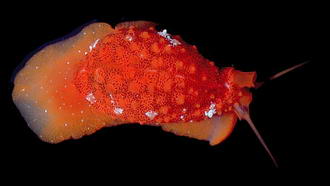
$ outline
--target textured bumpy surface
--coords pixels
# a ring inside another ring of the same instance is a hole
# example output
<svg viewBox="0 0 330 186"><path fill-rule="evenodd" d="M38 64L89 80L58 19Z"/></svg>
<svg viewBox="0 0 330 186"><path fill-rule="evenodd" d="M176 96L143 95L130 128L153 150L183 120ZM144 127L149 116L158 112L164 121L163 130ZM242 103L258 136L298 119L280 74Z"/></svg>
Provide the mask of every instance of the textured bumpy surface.
<svg viewBox="0 0 330 186"><path fill-rule="evenodd" d="M92 106L114 118L125 121L143 123L160 123L194 121L198 121L209 118L216 114L220 115L224 111L232 110L232 103L237 101L242 94L237 86L233 82L233 68L226 68L220 71L213 63L199 54L195 46L188 45L177 36L170 36L165 30L158 32L152 27L140 27L130 26L127 28L119 28L112 34L110 34L98 42L97 47L87 55L85 59L80 62L81 66L75 80L75 84L82 95L86 95L86 98Z"/></svg>
<svg viewBox="0 0 330 186"><path fill-rule="evenodd" d="M16 76L13 97L15 103L30 127L41 139L48 142L55 143L71 138L79 138L84 135L88 135L105 126L111 126L127 123L136 123L162 126L164 130L173 132L177 134L210 141L213 145L219 143L229 135L233 128L237 117L234 111L235 105L242 105L247 106L251 101L251 96L247 88L254 87L255 72L246 73L238 71L232 68L224 68L220 69L212 62L200 55L196 47L186 43L178 36L171 36L166 30L156 31L154 23L141 21L121 23L114 28L105 23L95 23L87 26L78 34L66 40L47 46L33 56Z"/></svg>

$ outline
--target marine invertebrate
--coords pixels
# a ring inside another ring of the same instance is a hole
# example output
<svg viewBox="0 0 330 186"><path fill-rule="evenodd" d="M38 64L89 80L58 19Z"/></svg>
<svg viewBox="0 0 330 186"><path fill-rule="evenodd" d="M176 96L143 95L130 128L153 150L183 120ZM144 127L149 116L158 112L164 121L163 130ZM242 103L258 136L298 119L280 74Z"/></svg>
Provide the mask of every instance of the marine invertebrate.
<svg viewBox="0 0 330 186"><path fill-rule="evenodd" d="M80 33L72 37L45 47L29 59L25 66L17 75L15 79L15 85L12 96L15 103L31 129L45 142L56 143L72 138L77 139L85 135L91 134L102 127L133 123L160 126L163 130L172 132L176 134L209 141L211 145L216 145L228 137L235 125L237 118L246 119L275 163L275 160L253 124L249 116L248 108L253 98L248 88L255 87L256 72L242 72L230 67L220 68L199 53L196 46L190 45L182 40L179 36L172 36L165 30L159 31L155 30L155 23L142 21L120 23L114 29L107 23L93 23L82 29Z"/></svg>

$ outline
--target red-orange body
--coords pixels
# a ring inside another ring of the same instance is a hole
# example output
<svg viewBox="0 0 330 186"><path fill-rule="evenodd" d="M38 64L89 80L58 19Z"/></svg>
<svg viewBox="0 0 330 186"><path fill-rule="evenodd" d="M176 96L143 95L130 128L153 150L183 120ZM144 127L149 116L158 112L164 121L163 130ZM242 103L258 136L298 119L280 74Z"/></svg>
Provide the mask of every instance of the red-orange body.
<svg viewBox="0 0 330 186"><path fill-rule="evenodd" d="M238 104L240 98L249 95L235 80L235 73L239 72L231 68L220 69L212 62L200 55L196 47L185 43L180 37L167 34L166 30L158 31L151 25L137 26L132 25L128 27L119 27L112 33L97 41L93 49L81 62L74 81L76 86L82 95L86 96L92 107L112 117L122 121L144 123L167 123L201 121L226 112L232 112L234 103ZM245 84L244 86L253 86L253 84Z"/></svg>
<svg viewBox="0 0 330 186"><path fill-rule="evenodd" d="M251 120L249 112L249 105L253 99L249 89L256 88L256 72L243 72L230 67L219 67L213 62L203 57L199 52L196 46L188 44L179 36L172 36L165 30L156 30L156 24L147 21L122 22L114 27L106 23L93 23L84 27L79 33L60 41L52 43L42 48L31 57L20 71L16 74L12 96L14 102L29 126L41 140L51 143L58 143L70 139L78 139L84 136L89 135L104 127L135 123L160 127L164 130L179 135L207 141L212 145L217 145L228 137L234 129L237 119L246 120L276 166L278 166L274 157ZM274 79L307 63L306 62L294 66L272 76L270 80Z"/></svg>
<svg viewBox="0 0 330 186"><path fill-rule="evenodd" d="M77 139L90 134L106 126L134 123L159 126L164 130L183 136L209 141L211 145L215 145L227 138L234 128L237 118L247 119L248 113L248 107L253 98L248 89L254 87L256 72L241 72L231 67L219 68L212 62L202 56L198 51L197 47L186 43L178 36L172 36L165 30L156 31L154 23L143 21L119 23L115 28L106 23L94 23L85 27L73 37L45 47L30 58L23 69L16 75L13 93L13 100L32 130L45 142L56 143L72 138Z"/></svg>
<svg viewBox="0 0 330 186"><path fill-rule="evenodd" d="M164 130L182 136L209 141L210 145L217 145L228 137L236 124L237 118L246 120L276 165L275 160L250 118L248 109L253 97L248 89L255 87L256 72L242 72L230 67L219 68L211 61L203 57L198 51L197 47L186 43L180 37L168 34L167 30L157 31L154 23L143 21L119 23L115 28L106 23L93 23L83 28L79 33L72 37L45 47L30 58L22 69L16 74L14 90L12 94L14 102L29 126L43 141L51 143L58 143L72 138L77 139L95 132L103 127L134 123L159 126ZM277 74L275 78L302 65L301 64Z"/></svg>

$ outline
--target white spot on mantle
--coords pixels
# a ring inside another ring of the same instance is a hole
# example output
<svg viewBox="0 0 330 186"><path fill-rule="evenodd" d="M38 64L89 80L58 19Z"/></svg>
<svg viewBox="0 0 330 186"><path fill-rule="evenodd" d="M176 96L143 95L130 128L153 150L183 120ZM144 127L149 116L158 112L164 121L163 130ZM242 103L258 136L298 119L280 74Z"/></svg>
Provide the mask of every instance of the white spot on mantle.
<svg viewBox="0 0 330 186"><path fill-rule="evenodd" d="M94 95L92 94L94 93L90 93L86 96L86 100L90 102L92 104L96 102L96 99Z"/></svg>
<svg viewBox="0 0 330 186"><path fill-rule="evenodd" d="M118 115L123 113L124 109L120 108L115 108L114 111L114 113Z"/></svg>
<svg viewBox="0 0 330 186"><path fill-rule="evenodd" d="M176 46L181 44L178 40L171 38L173 37L169 34L168 34L166 29L162 30L164 31L158 32L159 35L167 39L172 45L172 46Z"/></svg>
<svg viewBox="0 0 330 186"><path fill-rule="evenodd" d="M157 112L153 111L149 111L144 114L151 120L152 120L159 114Z"/></svg>
<svg viewBox="0 0 330 186"><path fill-rule="evenodd" d="M113 94L109 94L110 98L110 102L114 105L115 103L114 99L112 95Z"/></svg>
<svg viewBox="0 0 330 186"><path fill-rule="evenodd" d="M210 118L214 117L213 116L216 112L215 106L217 106L213 103L211 103L211 104L208 111L205 111L205 116L208 116Z"/></svg>
<svg viewBox="0 0 330 186"><path fill-rule="evenodd" d="M130 35L126 35L125 38L127 41L132 41L133 39L134 38Z"/></svg>
<svg viewBox="0 0 330 186"><path fill-rule="evenodd" d="M89 46L89 52L90 52L95 48L98 43L100 39L97 39L94 43Z"/></svg>
<svg viewBox="0 0 330 186"><path fill-rule="evenodd" d="M226 82L224 85L226 88L230 89L230 85Z"/></svg>

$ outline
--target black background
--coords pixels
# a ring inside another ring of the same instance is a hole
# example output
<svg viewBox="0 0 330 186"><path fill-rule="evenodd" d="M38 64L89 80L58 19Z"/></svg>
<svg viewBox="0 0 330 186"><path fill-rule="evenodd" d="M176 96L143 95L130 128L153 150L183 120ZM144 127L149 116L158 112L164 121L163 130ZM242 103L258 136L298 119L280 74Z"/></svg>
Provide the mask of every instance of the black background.
<svg viewBox="0 0 330 186"><path fill-rule="evenodd" d="M316 63L314 51L317 32L317 24L314 17L302 10L297 12L265 11L259 12L227 12L222 14L212 11L208 13L174 13L134 16L130 15L90 16L77 15L73 16L21 16L12 20L6 20L7 36L8 42L3 43L6 47L5 54L8 58L1 63L1 91L3 113L6 119L0 123L4 126L1 130L6 154L10 157L16 157L15 161L30 161L45 164L64 161L68 163L64 166L73 167L74 163L99 164L111 167L115 165L126 165L128 170L132 166L139 166L149 168L151 172L157 168L185 169L210 171L210 166L217 169L238 168L260 169L269 168L274 168L273 164L249 127L244 121L239 121L231 136L219 145L212 147L206 142L179 136L164 132L160 128L136 125L127 125L111 128L105 128L90 136L77 140L70 140L59 144L53 145L42 142L37 137L28 127L10 98L13 85L10 79L14 70L27 55L45 43L64 36L80 26L94 20L107 22L113 25L123 21L140 20L146 20L160 23L160 28L166 28L169 33L181 35L186 42L196 45L202 55L215 62L219 67L232 66L243 71L257 71L259 82L280 71L308 60L310 63L276 80L269 82L257 90L253 90L254 100L250 107L252 117L257 127L277 159L281 168L293 168L311 166L322 166L322 162L318 162L315 158L318 129L314 117L322 117L310 113L318 108L314 107L315 98L315 73L313 69Z"/></svg>

